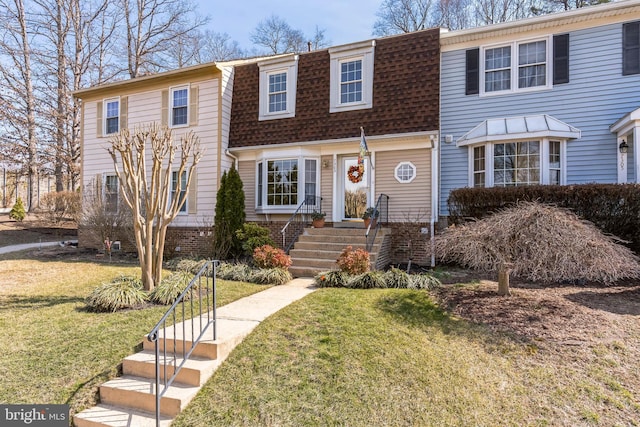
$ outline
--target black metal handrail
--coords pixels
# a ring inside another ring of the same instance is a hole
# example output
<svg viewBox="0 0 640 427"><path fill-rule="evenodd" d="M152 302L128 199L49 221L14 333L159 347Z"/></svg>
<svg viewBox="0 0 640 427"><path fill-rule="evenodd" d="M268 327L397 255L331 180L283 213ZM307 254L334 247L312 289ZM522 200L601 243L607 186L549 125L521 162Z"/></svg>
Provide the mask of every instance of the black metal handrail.
<svg viewBox="0 0 640 427"><path fill-rule="evenodd" d="M305 224L309 222L309 218L314 211L318 212L322 212L322 197L316 196L306 196L304 200L297 208L281 231L282 237L282 247L287 254L291 248L295 243L302 232Z"/></svg>
<svg viewBox="0 0 640 427"><path fill-rule="evenodd" d="M160 427L160 407L161 399L175 379L178 373L193 352L197 344L201 341L209 327L213 326L213 340L217 340L216 313L216 270L218 261L207 261L172 305L148 335L147 339L155 344L155 384L156 406L155 410L156 426ZM183 345L178 344L176 333L181 329L176 325L180 319ZM170 341L174 341L172 351L167 355L167 347ZM187 347L186 340L189 330L191 334L191 344ZM161 358L160 339L164 342ZM168 372L169 367L173 368L173 372L169 377ZM181 306L181 319L176 315ZM161 382L161 364L162 368L162 390L160 390ZM171 333L172 337L167 338L167 330ZM178 355L181 355L182 361L178 363ZM185 295L190 297L185 299Z"/></svg>
<svg viewBox="0 0 640 427"><path fill-rule="evenodd" d="M369 253L372 248L379 229L380 229L382 223L388 223L389 219L388 214L388 204L389 196L385 194L380 194L378 198L371 217L372 220L367 228L365 233L366 241L366 249Z"/></svg>

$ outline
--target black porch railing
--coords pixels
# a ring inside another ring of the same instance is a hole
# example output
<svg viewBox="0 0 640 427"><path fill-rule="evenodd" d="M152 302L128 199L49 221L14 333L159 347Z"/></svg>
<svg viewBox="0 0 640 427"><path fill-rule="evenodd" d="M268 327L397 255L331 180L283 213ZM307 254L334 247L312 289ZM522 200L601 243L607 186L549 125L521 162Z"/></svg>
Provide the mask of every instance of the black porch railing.
<svg viewBox="0 0 640 427"><path fill-rule="evenodd" d="M213 340L217 340L216 315L216 269L218 261L207 261L181 294L148 335L147 339L155 344L155 387L156 405L155 409L156 427L160 427L160 409L161 399L173 382L179 372L193 352L197 344L201 341L208 329L212 326L211 336ZM190 333L190 345L186 344Z"/></svg>
<svg viewBox="0 0 640 427"><path fill-rule="evenodd" d="M372 220L367 228L365 233L366 239L366 249L369 253L372 248L379 229L380 229L382 224L389 222L388 207L389 196L385 194L380 194L378 198L371 217Z"/></svg>
<svg viewBox="0 0 640 427"><path fill-rule="evenodd" d="M322 212L322 197L316 196L306 196L305 199L297 208L281 231L282 237L282 247L287 254L293 246L304 229L304 226L310 222L311 214L315 211Z"/></svg>

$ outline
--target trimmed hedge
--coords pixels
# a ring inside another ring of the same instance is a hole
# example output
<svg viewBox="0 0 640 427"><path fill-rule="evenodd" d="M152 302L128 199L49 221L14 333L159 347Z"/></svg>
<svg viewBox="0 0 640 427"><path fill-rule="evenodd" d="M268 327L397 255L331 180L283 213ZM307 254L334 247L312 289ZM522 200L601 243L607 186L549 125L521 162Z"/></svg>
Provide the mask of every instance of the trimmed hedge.
<svg viewBox="0 0 640 427"><path fill-rule="evenodd" d="M640 184L582 184L564 186L544 185L513 187L473 188L463 188L452 191L448 200L450 223L459 224L471 219L481 219L496 212L515 205L520 201L536 201L546 204L569 209L578 216L595 224L600 230L626 241L626 245L636 253L640 253Z"/></svg>

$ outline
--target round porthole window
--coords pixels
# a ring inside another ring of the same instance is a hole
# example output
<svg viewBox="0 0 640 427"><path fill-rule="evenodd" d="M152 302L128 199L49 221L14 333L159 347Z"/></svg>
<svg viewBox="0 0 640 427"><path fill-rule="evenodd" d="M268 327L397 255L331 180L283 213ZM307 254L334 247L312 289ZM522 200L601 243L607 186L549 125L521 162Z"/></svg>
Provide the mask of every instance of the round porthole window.
<svg viewBox="0 0 640 427"><path fill-rule="evenodd" d="M398 182L403 183L410 183L415 179L416 175L416 168L414 164L410 162L401 162L396 166L395 171L395 177Z"/></svg>

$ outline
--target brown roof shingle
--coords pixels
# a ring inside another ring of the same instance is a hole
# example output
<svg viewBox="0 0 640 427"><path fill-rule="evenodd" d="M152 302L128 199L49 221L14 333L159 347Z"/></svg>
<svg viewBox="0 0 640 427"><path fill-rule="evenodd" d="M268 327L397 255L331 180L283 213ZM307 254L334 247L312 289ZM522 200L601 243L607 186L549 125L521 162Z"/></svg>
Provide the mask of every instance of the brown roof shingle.
<svg viewBox="0 0 640 427"><path fill-rule="evenodd" d="M368 136L437 130L439 125L439 28L376 40L374 59L373 108L361 110L329 113L330 75L329 71L330 57L327 50L301 54L299 58L295 117L262 121L258 121L259 87L259 69L256 63L236 67L234 81L230 133L230 147L241 147L358 137L362 125Z"/></svg>

